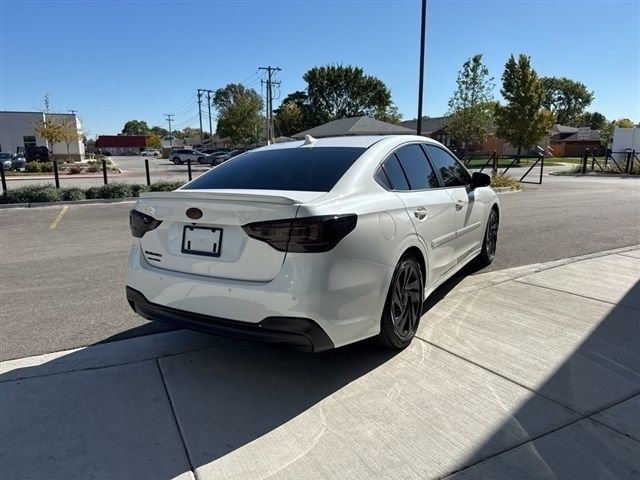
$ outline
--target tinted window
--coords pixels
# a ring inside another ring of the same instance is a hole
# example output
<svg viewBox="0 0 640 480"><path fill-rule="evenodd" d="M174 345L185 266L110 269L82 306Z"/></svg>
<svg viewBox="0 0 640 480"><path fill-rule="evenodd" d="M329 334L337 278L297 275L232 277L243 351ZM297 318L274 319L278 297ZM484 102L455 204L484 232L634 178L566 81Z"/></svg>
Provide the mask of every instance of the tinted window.
<svg viewBox="0 0 640 480"><path fill-rule="evenodd" d="M380 167L377 172L375 177L378 182L379 183L384 187L390 190L394 190L390 180L382 167Z"/></svg>
<svg viewBox="0 0 640 480"><path fill-rule="evenodd" d="M249 152L226 162L202 175L188 185L188 189L249 189L313 191L329 192L337 182L360 155L364 152L366 148L344 147L306 147L304 148L284 148Z"/></svg>
<svg viewBox="0 0 640 480"><path fill-rule="evenodd" d="M421 190L431 188L438 188L438 183L437 178L422 149L416 144L402 147L395 152L400 162L412 190Z"/></svg>
<svg viewBox="0 0 640 480"><path fill-rule="evenodd" d="M391 188L395 190L409 190L410 188L402 169L395 155L391 155L384 163L382 167L389 180L391 184Z"/></svg>
<svg viewBox="0 0 640 480"><path fill-rule="evenodd" d="M470 184L470 176L468 172L454 157L444 150L438 147L431 145L423 145L426 150L428 155L435 167L439 172L445 185L449 187L458 186L464 186Z"/></svg>

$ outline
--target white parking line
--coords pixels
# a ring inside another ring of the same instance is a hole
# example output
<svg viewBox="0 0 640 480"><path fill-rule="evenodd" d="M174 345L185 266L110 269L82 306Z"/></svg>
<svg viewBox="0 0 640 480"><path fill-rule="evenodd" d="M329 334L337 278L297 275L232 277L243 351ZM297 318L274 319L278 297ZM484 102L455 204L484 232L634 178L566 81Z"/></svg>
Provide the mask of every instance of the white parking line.
<svg viewBox="0 0 640 480"><path fill-rule="evenodd" d="M50 226L49 228L54 230L62 219L67 210L68 210L69 206L64 206L53 222Z"/></svg>

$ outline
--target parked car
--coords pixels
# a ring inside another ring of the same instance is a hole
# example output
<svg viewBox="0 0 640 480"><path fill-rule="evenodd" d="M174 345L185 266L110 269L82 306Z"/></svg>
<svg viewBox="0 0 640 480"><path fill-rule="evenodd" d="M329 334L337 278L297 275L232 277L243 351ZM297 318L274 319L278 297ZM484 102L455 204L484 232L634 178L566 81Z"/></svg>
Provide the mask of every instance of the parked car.
<svg viewBox="0 0 640 480"><path fill-rule="evenodd" d="M17 170L19 170L26 167L26 159L23 154L16 154L12 159L12 169Z"/></svg>
<svg viewBox="0 0 640 480"><path fill-rule="evenodd" d="M384 345L397 349L406 347L417 332L425 298L472 260L486 266L494 260L501 208L488 176L477 172L472 175L444 145L421 136L392 135L324 138L278 144L257 149L210 170L174 192L144 193L130 214L131 233L137 238L129 254L126 293L130 305L142 317L227 336L284 344L309 351L321 351L377 335Z"/></svg>
<svg viewBox="0 0 640 480"><path fill-rule="evenodd" d="M0 163L1 163L4 170L7 171L12 169L12 155L9 153L0 153Z"/></svg>
<svg viewBox="0 0 640 480"><path fill-rule="evenodd" d="M220 157L227 154L229 150L210 150L208 151L204 151L201 153L206 153L206 156L198 163L213 165L216 158Z"/></svg>
<svg viewBox="0 0 640 480"><path fill-rule="evenodd" d="M221 154L229 152L231 150L228 148L220 148L218 149L210 149L202 150L201 152L206 154L208 155L217 154Z"/></svg>
<svg viewBox="0 0 640 480"><path fill-rule="evenodd" d="M154 149L150 149L152 150L146 150L141 152L140 155L143 156L152 156L156 157L160 155L159 151Z"/></svg>
<svg viewBox="0 0 640 480"><path fill-rule="evenodd" d="M219 165L232 158L248 151L248 149L235 149L225 154L219 155L214 158L212 164L213 166Z"/></svg>
<svg viewBox="0 0 640 480"><path fill-rule="evenodd" d="M40 161L51 161L52 155L48 148L44 146L35 146L33 147L29 147L26 149L26 153L25 157L27 162L35 160Z"/></svg>
<svg viewBox="0 0 640 480"><path fill-rule="evenodd" d="M185 163L189 160L193 163L197 162L200 163L205 159L206 155L196 150L192 149L179 149L171 152L170 158L173 163L177 165Z"/></svg>

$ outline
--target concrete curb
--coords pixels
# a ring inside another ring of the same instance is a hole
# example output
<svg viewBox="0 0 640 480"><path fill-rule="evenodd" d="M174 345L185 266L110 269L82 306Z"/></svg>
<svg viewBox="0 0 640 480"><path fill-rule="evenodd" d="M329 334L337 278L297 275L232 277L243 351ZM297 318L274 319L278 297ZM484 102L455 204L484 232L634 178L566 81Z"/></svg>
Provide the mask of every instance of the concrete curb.
<svg viewBox="0 0 640 480"><path fill-rule="evenodd" d="M526 276L541 272L584 260L640 249L640 244L624 247L556 260L540 263L532 264L490 272L468 277L456 287L455 291L448 295L450 297L468 294L468 293L483 289Z"/></svg>
<svg viewBox="0 0 640 480"><path fill-rule="evenodd" d="M517 189L510 187L492 187L494 191L498 194L513 193L519 193L523 191L523 189L521 188Z"/></svg>

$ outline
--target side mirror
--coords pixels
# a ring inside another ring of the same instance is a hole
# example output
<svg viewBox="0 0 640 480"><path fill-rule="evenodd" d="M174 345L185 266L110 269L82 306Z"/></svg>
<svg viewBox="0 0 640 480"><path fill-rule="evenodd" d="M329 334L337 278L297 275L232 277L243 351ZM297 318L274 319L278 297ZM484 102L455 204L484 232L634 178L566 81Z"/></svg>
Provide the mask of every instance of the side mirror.
<svg viewBox="0 0 640 480"><path fill-rule="evenodd" d="M491 177L486 174L478 172L473 172L471 180L471 188L474 189L479 187L483 187L490 186L491 181Z"/></svg>

